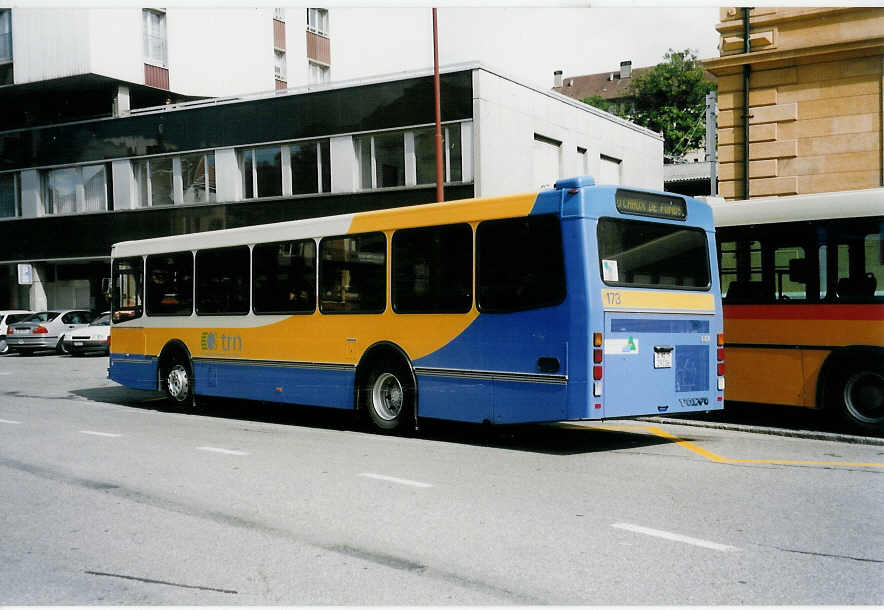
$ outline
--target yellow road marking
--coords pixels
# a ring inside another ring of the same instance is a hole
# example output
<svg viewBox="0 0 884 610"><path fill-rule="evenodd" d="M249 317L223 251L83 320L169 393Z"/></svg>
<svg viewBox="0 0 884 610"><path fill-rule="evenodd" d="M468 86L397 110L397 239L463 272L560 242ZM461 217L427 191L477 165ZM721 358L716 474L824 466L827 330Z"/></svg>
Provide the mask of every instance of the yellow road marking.
<svg viewBox="0 0 884 610"><path fill-rule="evenodd" d="M684 440L656 426L634 425L591 425L587 426L567 425L566 427L574 429L594 429L608 431L646 432L672 441L676 444L709 460L717 463L736 464L796 465L807 466L861 467L884 468L884 463L872 463L825 461L784 460L768 459L737 459L727 458L705 449L689 441Z"/></svg>

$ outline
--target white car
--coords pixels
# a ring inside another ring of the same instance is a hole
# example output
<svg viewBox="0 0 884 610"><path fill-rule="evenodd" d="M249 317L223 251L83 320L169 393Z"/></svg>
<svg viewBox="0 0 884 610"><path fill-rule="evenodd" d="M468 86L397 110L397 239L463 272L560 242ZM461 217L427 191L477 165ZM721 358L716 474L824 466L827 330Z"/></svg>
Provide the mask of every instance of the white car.
<svg viewBox="0 0 884 610"><path fill-rule="evenodd" d="M65 335L64 340L64 348L73 356L80 355L91 352L96 352L108 355L110 344L110 312L104 312L86 327L77 329Z"/></svg>
<svg viewBox="0 0 884 610"><path fill-rule="evenodd" d="M54 310L39 312L32 315L7 327L7 345L11 352L17 352L23 355L28 355L38 350L55 350L59 353L65 353L64 344L64 335L78 328L86 327L94 317L93 313L87 310Z"/></svg>
<svg viewBox="0 0 884 610"><path fill-rule="evenodd" d="M34 313L35 312L24 310L7 310L5 311L0 311L0 355L5 354L9 351L6 339L7 327L10 324L14 322L20 321Z"/></svg>

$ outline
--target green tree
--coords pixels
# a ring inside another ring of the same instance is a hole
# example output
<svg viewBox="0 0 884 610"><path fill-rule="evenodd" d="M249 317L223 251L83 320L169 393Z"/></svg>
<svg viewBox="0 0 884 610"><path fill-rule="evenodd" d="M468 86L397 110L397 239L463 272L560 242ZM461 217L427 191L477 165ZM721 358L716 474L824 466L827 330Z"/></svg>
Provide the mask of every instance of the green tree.
<svg viewBox="0 0 884 610"><path fill-rule="evenodd" d="M610 102L598 95L595 95L582 99L581 101L586 104L596 107L604 111L608 112L612 112L611 107L613 106Z"/></svg>
<svg viewBox="0 0 884 610"><path fill-rule="evenodd" d="M699 146L705 135L705 95L715 89L715 84L706 80L703 68L692 50L676 51L669 49L662 62L651 69L634 77L630 86L635 102L635 108L630 119L637 123L664 135L664 155L679 156L689 150Z"/></svg>

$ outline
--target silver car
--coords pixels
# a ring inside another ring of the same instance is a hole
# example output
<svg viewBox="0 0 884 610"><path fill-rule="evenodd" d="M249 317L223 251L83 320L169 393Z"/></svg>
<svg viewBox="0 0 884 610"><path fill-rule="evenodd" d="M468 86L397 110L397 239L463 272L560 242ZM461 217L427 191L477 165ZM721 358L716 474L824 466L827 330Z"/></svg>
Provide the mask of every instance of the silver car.
<svg viewBox="0 0 884 610"><path fill-rule="evenodd" d="M87 326L95 315L87 310L55 310L40 312L8 326L6 339L10 352L16 352L23 355L27 355L39 350L55 350L59 353L66 353L64 345L64 338L65 334L79 328Z"/></svg>
<svg viewBox="0 0 884 610"><path fill-rule="evenodd" d="M0 355L6 354L8 351L8 346L6 340L7 326L15 322L20 321L34 314L34 311L20 310L11 310L9 311L0 311Z"/></svg>

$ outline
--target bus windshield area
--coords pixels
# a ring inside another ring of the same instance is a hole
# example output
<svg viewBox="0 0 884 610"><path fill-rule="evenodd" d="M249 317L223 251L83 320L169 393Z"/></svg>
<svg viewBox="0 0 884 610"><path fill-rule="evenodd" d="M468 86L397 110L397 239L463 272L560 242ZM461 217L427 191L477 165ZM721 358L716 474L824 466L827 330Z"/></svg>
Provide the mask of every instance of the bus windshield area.
<svg viewBox="0 0 884 610"><path fill-rule="evenodd" d="M710 288L710 268L706 234L703 230L668 224L612 218L601 218L598 223L598 246L602 278L607 285L659 288L663 289L706 290Z"/></svg>

